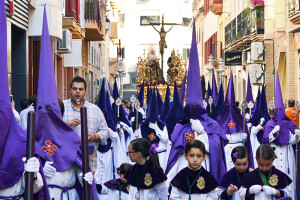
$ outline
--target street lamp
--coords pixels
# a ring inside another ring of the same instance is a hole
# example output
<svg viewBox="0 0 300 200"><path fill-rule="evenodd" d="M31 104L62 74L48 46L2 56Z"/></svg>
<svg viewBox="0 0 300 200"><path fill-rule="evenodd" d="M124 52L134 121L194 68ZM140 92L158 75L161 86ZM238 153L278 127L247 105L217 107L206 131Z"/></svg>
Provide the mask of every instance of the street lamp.
<svg viewBox="0 0 300 200"><path fill-rule="evenodd" d="M207 69L209 72L210 78L210 82L212 82L212 73L213 69L214 69L212 64L213 58L213 57L214 56L210 55L208 61L209 63L209 67L208 65Z"/></svg>
<svg viewBox="0 0 300 200"><path fill-rule="evenodd" d="M222 57L220 60L219 58L218 64L219 62L218 67L218 69L216 70L218 74L220 77L220 84L223 83L223 77L225 76L224 71L225 71L223 67L223 62L224 64Z"/></svg>

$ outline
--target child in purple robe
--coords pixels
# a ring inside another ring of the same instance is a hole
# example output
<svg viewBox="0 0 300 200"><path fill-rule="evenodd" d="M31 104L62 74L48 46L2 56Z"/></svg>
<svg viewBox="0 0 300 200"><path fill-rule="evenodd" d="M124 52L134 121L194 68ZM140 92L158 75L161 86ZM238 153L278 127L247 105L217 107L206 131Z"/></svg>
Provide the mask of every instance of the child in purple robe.
<svg viewBox="0 0 300 200"><path fill-rule="evenodd" d="M157 143L151 144L147 139L139 138L134 140L129 144L127 153L131 161L136 163L128 170L124 177L127 181L130 186L129 195L128 199L131 200L164 200L168 199L168 192L167 187L165 182L167 178L162 169L159 163L158 153L155 151L158 147Z"/></svg>
<svg viewBox="0 0 300 200"><path fill-rule="evenodd" d="M241 187L239 191L241 198L246 200L250 199L261 200L266 200L277 199L281 198L287 200L291 199L291 185L292 181L289 176L274 167L273 163L275 159L274 149L269 145L263 144L259 146L256 152L256 159L258 166L258 168L251 172L241 179Z"/></svg>
<svg viewBox="0 0 300 200"><path fill-rule="evenodd" d="M239 192L237 192L241 186L240 183L241 178L243 177L251 171L251 168L249 168L250 155L248 149L244 146L237 146L232 150L231 154L231 158L234 164L234 167L227 172L220 180L219 183L219 188L218 186L217 191L220 200L240 200L241 198Z"/></svg>
<svg viewBox="0 0 300 200"><path fill-rule="evenodd" d="M171 182L172 188L169 200L185 200L187 199L192 200L205 199L213 200L217 200L218 198L216 190L218 184L216 180L213 175L212 175L206 170L201 165L205 158L205 152L206 154L205 145L201 141L197 140L191 140L186 144L184 152L185 159L188 161L188 167L183 169L175 176Z"/></svg>
<svg viewBox="0 0 300 200"><path fill-rule="evenodd" d="M127 163L123 163L117 170L118 174L120 177L119 179L114 179L109 181L103 184L108 188L108 194L104 196L100 196L103 197L100 199L105 200L112 199L127 200L128 198L129 190L130 186L127 183L127 181L124 177L128 170L132 165Z"/></svg>

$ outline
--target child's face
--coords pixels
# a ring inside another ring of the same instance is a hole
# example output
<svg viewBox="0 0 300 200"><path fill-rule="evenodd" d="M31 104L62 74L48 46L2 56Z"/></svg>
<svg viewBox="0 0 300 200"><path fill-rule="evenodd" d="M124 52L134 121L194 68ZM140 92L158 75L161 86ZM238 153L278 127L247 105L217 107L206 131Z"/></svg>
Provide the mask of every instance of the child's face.
<svg viewBox="0 0 300 200"><path fill-rule="evenodd" d="M235 168L237 172L242 173L246 171L248 167L249 162L248 161L247 156L246 158L240 159L236 159L234 163Z"/></svg>
<svg viewBox="0 0 300 200"><path fill-rule="evenodd" d="M132 146L130 143L128 146L128 152L127 152L129 157L132 163L133 162L137 162L137 161L139 157L139 152L135 152L132 148Z"/></svg>
<svg viewBox="0 0 300 200"><path fill-rule="evenodd" d="M124 174L118 173L118 174L120 177L122 183L127 183L127 181L128 180L124 179Z"/></svg>
<svg viewBox="0 0 300 200"><path fill-rule="evenodd" d="M205 160L205 156L202 151L198 148L191 148L189 152L187 153L189 154L184 154L185 156L185 158L188 162L189 167L194 170L197 170L201 167L201 163Z"/></svg>
<svg viewBox="0 0 300 200"><path fill-rule="evenodd" d="M272 166L272 164L275 158L274 158L270 160L264 160L263 158L259 158L258 160L257 158L258 169L259 167L260 171L265 172L269 172L267 171L271 170Z"/></svg>

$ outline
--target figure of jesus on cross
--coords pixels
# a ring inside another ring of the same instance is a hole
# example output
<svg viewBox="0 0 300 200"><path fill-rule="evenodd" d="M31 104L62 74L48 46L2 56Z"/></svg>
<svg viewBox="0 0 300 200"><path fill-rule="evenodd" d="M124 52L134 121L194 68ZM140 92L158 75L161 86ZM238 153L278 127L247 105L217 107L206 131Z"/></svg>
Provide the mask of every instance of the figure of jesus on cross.
<svg viewBox="0 0 300 200"><path fill-rule="evenodd" d="M162 14L162 19L161 23L155 23L149 22L149 26L150 24L154 29L155 31L159 33L160 37L159 45L160 47L161 60L162 76L162 80L164 80L163 75L164 70L163 69L163 61L164 61L163 57L164 53L164 49L167 48L166 39L166 35L174 26L175 25L181 25L183 24L169 23L165 23L164 20L164 14ZM167 31L166 32L164 26L166 25L172 25L172 27ZM154 26L156 25L161 25L160 31Z"/></svg>

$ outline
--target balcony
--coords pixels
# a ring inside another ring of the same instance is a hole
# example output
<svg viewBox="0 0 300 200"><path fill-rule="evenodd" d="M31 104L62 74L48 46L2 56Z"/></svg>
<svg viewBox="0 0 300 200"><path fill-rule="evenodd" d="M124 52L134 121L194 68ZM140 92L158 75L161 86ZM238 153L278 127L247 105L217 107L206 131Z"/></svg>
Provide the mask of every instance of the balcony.
<svg viewBox="0 0 300 200"><path fill-rule="evenodd" d="M63 17L62 22L63 29L69 29L72 33L72 38L75 39L84 39L85 37L85 32L83 28L83 27L80 26L80 0L66 0L65 5L65 16Z"/></svg>
<svg viewBox="0 0 300 200"><path fill-rule="evenodd" d="M253 42L259 42L263 41L264 37L264 7L262 6L258 6L251 10L251 18L250 16L251 25L250 23L251 29L251 38Z"/></svg>
<svg viewBox="0 0 300 200"><path fill-rule="evenodd" d="M245 9L225 27L225 49L229 49L230 46L230 50L236 50L242 47L249 45L251 42L250 33L250 29L249 25L250 21L249 16L249 10Z"/></svg>
<svg viewBox="0 0 300 200"><path fill-rule="evenodd" d="M216 15L221 15L223 10L223 0L210 0L210 8L211 12L212 12Z"/></svg>
<svg viewBox="0 0 300 200"><path fill-rule="evenodd" d="M97 0L86 0L85 3L85 23L86 39L89 41L104 41L105 37L105 21L106 23L105 16L105 7L100 5L102 3Z"/></svg>
<svg viewBox="0 0 300 200"><path fill-rule="evenodd" d="M300 0L290 0L289 3L289 8L288 12L289 20L293 23L297 25L299 25L300 23Z"/></svg>

